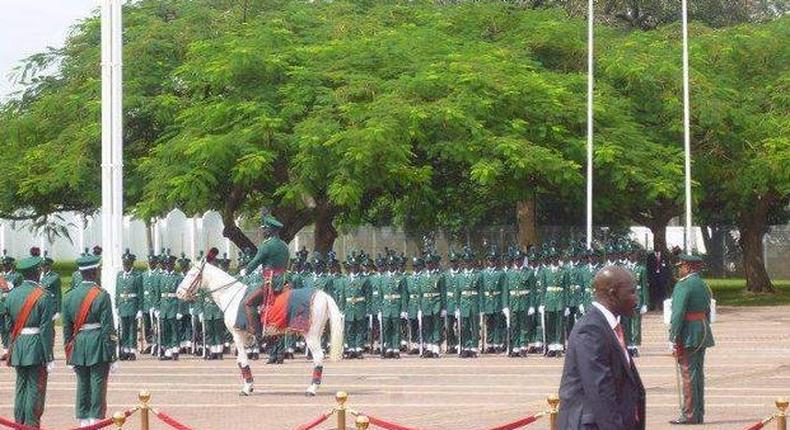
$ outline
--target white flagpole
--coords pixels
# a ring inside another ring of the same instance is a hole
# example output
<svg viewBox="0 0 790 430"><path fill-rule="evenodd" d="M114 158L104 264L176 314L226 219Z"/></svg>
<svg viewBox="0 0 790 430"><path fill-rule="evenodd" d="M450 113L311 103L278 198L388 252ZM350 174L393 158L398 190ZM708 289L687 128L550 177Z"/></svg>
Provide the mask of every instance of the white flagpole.
<svg viewBox="0 0 790 430"><path fill-rule="evenodd" d="M691 155L690 132L690 107L689 84L688 36L688 25L687 0L682 0L682 47L683 69L683 99L684 107L683 116L684 138L685 166L685 238L684 248L686 253L691 253L692 225L692 205L691 182Z"/></svg>
<svg viewBox="0 0 790 430"><path fill-rule="evenodd" d="M115 275L121 268L120 260L123 238L122 163L122 43L121 0L102 0L101 9L101 57L102 79L102 228L103 267L101 283L104 289L108 291L113 301L115 294Z"/></svg>
<svg viewBox="0 0 790 430"><path fill-rule="evenodd" d="M593 99L594 77L594 4L593 0L588 0L588 79L587 110L587 183L586 216L586 245L587 249L591 249L593 234L593 216L592 212L593 196Z"/></svg>

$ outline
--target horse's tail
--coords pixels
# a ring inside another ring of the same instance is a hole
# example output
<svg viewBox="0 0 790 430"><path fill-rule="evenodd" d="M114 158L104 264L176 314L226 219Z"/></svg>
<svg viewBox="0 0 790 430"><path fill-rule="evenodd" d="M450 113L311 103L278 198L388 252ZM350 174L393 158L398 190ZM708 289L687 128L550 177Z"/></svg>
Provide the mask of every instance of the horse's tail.
<svg viewBox="0 0 790 430"><path fill-rule="evenodd" d="M329 359L335 361L341 360L344 340L344 328L341 311L332 297L327 294L327 307L330 324L330 344Z"/></svg>

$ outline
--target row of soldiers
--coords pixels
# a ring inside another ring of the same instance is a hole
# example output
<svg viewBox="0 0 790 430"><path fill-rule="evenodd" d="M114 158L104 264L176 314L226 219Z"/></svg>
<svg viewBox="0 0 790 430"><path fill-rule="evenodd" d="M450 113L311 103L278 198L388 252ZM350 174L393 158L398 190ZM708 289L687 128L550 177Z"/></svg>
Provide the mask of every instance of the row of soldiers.
<svg viewBox="0 0 790 430"><path fill-rule="evenodd" d="M345 319L346 357L360 359L365 351L374 351L386 358L397 358L404 349L430 359L444 353L457 354L461 357L473 357L481 353L507 353L513 357L536 353L559 357L564 350L565 340L577 318L590 308L592 300L592 277L602 266L615 264L626 266L635 273L639 299L637 316L624 322L629 350L636 356L641 342L641 315L647 311L648 293L642 252L638 247L625 245L598 252L570 248L561 253L552 248L526 255L513 246L502 256L492 248L481 261L470 249L449 253L449 269L440 269L441 257L432 251L412 259L412 273L406 273L407 258L390 251L374 259L363 252L353 253L345 261L346 274L341 272L341 264L331 252L324 260L317 253L308 261L306 250L298 252L290 279L293 288L310 286L326 291L338 302Z"/></svg>

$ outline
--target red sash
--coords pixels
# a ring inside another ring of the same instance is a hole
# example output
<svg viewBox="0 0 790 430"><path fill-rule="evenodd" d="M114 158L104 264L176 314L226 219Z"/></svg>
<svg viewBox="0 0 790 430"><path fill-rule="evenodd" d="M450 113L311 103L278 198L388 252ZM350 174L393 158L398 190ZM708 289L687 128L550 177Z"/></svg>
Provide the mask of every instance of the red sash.
<svg viewBox="0 0 790 430"><path fill-rule="evenodd" d="M11 365L11 354L15 341L25 326L29 317L30 313L40 297L44 294L43 290L40 288L35 288L26 299L15 321L10 335L9 348L7 359L7 365Z"/></svg>
<svg viewBox="0 0 790 430"><path fill-rule="evenodd" d="M67 364L70 361L75 339L81 327L83 326L88 315L92 304L101 291L98 287L94 286L89 290L81 304L80 308L74 323L72 337L65 346L65 351L67 360Z"/></svg>

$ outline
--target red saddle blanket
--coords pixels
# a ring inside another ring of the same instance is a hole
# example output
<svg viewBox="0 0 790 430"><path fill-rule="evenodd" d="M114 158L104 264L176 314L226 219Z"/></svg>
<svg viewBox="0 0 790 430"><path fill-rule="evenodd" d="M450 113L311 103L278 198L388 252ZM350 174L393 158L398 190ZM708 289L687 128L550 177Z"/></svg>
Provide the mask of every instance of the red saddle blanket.
<svg viewBox="0 0 790 430"><path fill-rule="evenodd" d="M316 290L311 288L291 289L289 288L274 296L273 301L265 306L261 315L261 319L266 335L273 335L287 333L303 333L310 329L310 317L312 300L315 294Z"/></svg>

